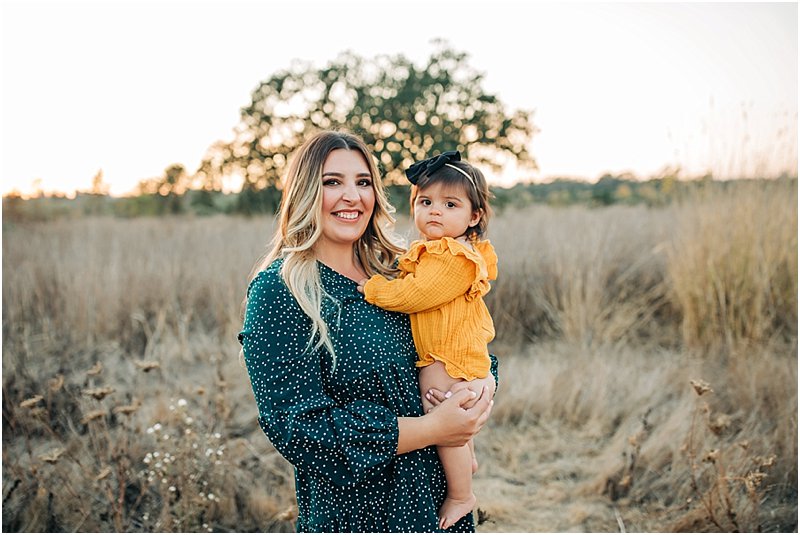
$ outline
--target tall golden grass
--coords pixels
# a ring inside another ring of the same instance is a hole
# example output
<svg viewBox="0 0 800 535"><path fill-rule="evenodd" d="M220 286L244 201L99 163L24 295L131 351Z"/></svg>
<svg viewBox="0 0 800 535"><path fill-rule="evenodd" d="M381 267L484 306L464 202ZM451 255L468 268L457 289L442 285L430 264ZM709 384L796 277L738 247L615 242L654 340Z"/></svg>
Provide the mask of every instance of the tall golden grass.
<svg viewBox="0 0 800 535"><path fill-rule="evenodd" d="M477 439L481 468L476 481L482 528L494 531L740 530L791 531L797 528L797 182L764 182L705 192L666 207L552 208L539 206L498 216L489 229L500 258L501 275L487 299L499 334L492 348L501 358L500 391L489 429ZM271 218L93 219L3 226L3 529L10 531L289 531L295 515L291 468L270 446L255 421L255 408L245 370L237 358L240 309L249 272L271 235ZM689 380L707 380L714 392L696 393Z"/></svg>

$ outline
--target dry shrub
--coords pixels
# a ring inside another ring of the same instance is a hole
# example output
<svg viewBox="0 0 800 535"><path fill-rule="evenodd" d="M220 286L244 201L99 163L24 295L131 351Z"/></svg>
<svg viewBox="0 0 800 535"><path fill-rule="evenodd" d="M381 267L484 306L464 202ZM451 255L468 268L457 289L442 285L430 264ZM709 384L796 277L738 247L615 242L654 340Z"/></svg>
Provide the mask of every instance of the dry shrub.
<svg viewBox="0 0 800 535"><path fill-rule="evenodd" d="M240 326L239 312L250 269L267 237L272 220L215 219L176 219L128 221L97 219L19 226L4 236L3 342L3 529L9 531L197 531L292 530L292 519L280 515L294 506L291 469L269 445L255 421L252 393L239 360L235 334ZM265 519L263 502L253 502L249 497L253 488L265 489L276 515Z"/></svg>
<svg viewBox="0 0 800 535"><path fill-rule="evenodd" d="M656 348L642 349L611 347L585 348L561 342L530 347L525 354L502 359L500 387L488 434L479 436L476 442L482 464L491 475L528 483L531 490L557 487L564 478L577 479L570 500L592 500L602 496L621 512L629 531L671 531L693 526L694 531L742 530L793 531L797 524L797 362L791 349L780 355L765 349L748 359L727 360ZM520 507L499 513L488 502L486 513L511 523L526 513ZM699 398L689 381L703 377L712 382L714 392ZM712 449L720 452L715 464L702 461ZM576 529L560 520L554 531ZM713 504L708 513L701 498Z"/></svg>
<svg viewBox="0 0 800 535"><path fill-rule="evenodd" d="M638 344L712 349L719 346L733 352L766 343L790 344L797 336L797 181L762 181L709 187L686 196L681 203L661 208L618 206L594 209L533 206L525 212L510 212L492 223L491 235L500 259L500 277L486 299L497 325L498 338L507 343L556 338L583 345Z"/></svg>
<svg viewBox="0 0 800 535"><path fill-rule="evenodd" d="M674 208L676 216L675 234L667 250L670 295L682 312L681 333L687 346L700 348L723 344L732 350L742 346L797 339L797 182L777 181L760 183L747 183L722 191L702 191Z"/></svg>
<svg viewBox="0 0 800 535"><path fill-rule="evenodd" d="M105 355L103 371L78 369L51 383L59 389L47 389L33 397L25 396L4 376L4 503L3 526L6 531L185 532L262 530L291 531L293 522L283 513L294 506L291 469L266 442L252 414L252 395L234 351L234 343L216 347L210 355L198 347L194 362L183 362L177 341L167 352L156 351L160 366L146 371L121 355ZM251 492L262 488L263 500L252 500ZM111 390L100 385L113 385L113 391L98 399L94 394ZM231 356L224 361L217 354L222 349ZM49 382L34 375L33 380L44 386ZM265 516L265 503L269 504L270 517Z"/></svg>
<svg viewBox="0 0 800 535"><path fill-rule="evenodd" d="M500 276L487 300L498 327L498 337L505 341L559 338L585 346L660 340L669 337L669 326L659 318L666 310L663 263L659 255L660 244L665 240L670 214L661 210L622 206L593 210L577 207L559 209L535 206L528 213L514 212L495 222L492 228L492 235L500 260Z"/></svg>
<svg viewBox="0 0 800 535"><path fill-rule="evenodd" d="M4 336L21 341L33 339L35 345L45 344L46 348L93 349L98 345L110 341L133 353L143 353L161 340L167 330L186 338L190 331L236 334L248 273L271 233L272 218L246 219L220 216L206 219L180 219L170 218L134 220L94 219L22 225L4 234L3 249L4 284L3 288Z"/></svg>

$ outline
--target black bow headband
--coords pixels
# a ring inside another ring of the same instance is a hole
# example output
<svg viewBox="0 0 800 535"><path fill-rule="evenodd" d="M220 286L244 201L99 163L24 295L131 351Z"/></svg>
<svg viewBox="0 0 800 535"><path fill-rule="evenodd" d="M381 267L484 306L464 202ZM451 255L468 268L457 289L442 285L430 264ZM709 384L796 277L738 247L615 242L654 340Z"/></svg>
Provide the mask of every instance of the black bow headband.
<svg viewBox="0 0 800 535"><path fill-rule="evenodd" d="M409 181L413 184L417 184L420 177L424 174L430 175L434 172L440 169L450 162L456 162L461 160L461 156L459 151L447 151L436 156L423 160L412 165L406 170L406 175ZM464 172L457 168L456 169L466 175Z"/></svg>

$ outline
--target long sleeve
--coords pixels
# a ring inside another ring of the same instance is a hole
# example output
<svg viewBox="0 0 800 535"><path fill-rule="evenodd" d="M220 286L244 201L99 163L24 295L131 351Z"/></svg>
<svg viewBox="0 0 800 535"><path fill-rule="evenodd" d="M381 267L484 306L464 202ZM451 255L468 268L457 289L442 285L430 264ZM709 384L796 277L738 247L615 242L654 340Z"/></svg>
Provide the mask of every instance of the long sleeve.
<svg viewBox="0 0 800 535"><path fill-rule="evenodd" d="M357 483L386 467L395 456L398 436L397 416L386 407L366 400L360 400L338 405L325 388L325 379L320 351L307 350L310 322L284 284L275 266L258 275L249 288L244 325L239 336L258 409L260 425L276 449L297 468L314 471L341 486Z"/></svg>
<svg viewBox="0 0 800 535"><path fill-rule="evenodd" d="M416 264L415 271L406 273L405 277L392 280L388 280L379 275L372 276L363 288L366 301L385 309L410 314L437 308L466 293L470 288L475 278L475 265L469 262L464 262L447 252L443 254L431 254L423 251Z"/></svg>

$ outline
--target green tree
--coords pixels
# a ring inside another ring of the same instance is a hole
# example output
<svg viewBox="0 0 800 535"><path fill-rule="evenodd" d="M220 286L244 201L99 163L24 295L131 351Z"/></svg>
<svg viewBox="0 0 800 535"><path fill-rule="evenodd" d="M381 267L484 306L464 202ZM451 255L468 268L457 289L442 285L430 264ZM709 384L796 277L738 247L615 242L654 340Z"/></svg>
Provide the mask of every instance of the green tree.
<svg viewBox="0 0 800 535"><path fill-rule="evenodd" d="M102 169L99 169L92 179L91 189L87 192L80 192L86 197L83 208L84 213L88 215L104 214L107 210L107 202L110 189L110 185L104 181L104 175Z"/></svg>
<svg viewBox="0 0 800 535"><path fill-rule="evenodd" d="M158 193L165 197L165 212L173 214L181 213L183 211L182 196L188 189L190 179L183 165L179 164L173 164L166 169L159 188Z"/></svg>
<svg viewBox="0 0 800 535"><path fill-rule="evenodd" d="M166 213L175 214L184 212L183 197L191 185L191 176L187 174L183 164L173 164L165 169L163 176L139 181L137 188L137 195L144 197L153 197L153 201L144 202L141 206L153 206L157 215Z"/></svg>
<svg viewBox="0 0 800 535"><path fill-rule="evenodd" d="M381 56L368 60L349 52L341 54L324 68L314 68L310 63L296 62L287 70L279 72L258 84L252 95L251 103L241 110L241 122L233 142L213 144L198 172L210 183L218 183L218 176L236 172L245 178L243 189L259 190L278 183L290 154L313 132L325 129L343 128L361 135L377 158L389 182L402 182L403 170L415 161L443 151L457 149L472 162L498 171L509 158L514 158L521 168L535 169L537 164L527 148L536 131L530 111L508 112L497 96L489 94L482 88L484 75L468 65L467 56L438 41L434 52L423 67L418 67L403 56Z"/></svg>

